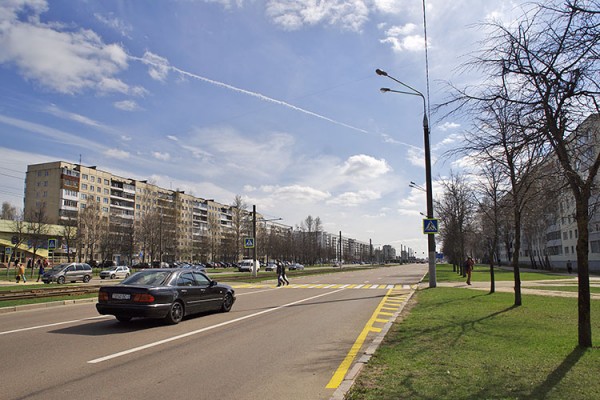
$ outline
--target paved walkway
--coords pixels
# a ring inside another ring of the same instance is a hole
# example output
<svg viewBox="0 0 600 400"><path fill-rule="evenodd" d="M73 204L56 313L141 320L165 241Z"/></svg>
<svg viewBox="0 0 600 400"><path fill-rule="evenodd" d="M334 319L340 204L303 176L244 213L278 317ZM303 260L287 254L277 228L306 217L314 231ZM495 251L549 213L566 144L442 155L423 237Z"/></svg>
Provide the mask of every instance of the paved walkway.
<svg viewBox="0 0 600 400"><path fill-rule="evenodd" d="M548 296L578 298L577 291L570 292L557 290L542 289L545 287L570 287L577 288L577 277L565 275L565 279L552 279L529 281L521 281L521 293ZM437 287L445 287L464 288L489 292L491 287L490 282L476 282L472 281L470 286L464 282L438 282ZM514 293L514 281L495 281L495 292L507 292ZM600 277L590 277L590 287L600 288ZM600 293L592 293L590 298L600 300ZM422 283L425 288L428 283Z"/></svg>

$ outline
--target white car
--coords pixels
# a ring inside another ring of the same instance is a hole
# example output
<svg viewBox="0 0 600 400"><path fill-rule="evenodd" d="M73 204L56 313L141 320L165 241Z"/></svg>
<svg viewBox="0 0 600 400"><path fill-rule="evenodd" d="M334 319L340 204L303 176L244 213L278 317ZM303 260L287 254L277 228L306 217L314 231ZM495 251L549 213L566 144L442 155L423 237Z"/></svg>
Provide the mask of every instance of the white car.
<svg viewBox="0 0 600 400"><path fill-rule="evenodd" d="M101 271L99 275L101 279L110 278L108 279L123 278L127 278L130 274L130 269L126 266L114 266L110 268L111 269Z"/></svg>
<svg viewBox="0 0 600 400"><path fill-rule="evenodd" d="M239 272L252 272L253 268L253 260L243 260L238 263L238 268ZM260 263L257 259L257 266L256 270L259 271L260 269Z"/></svg>

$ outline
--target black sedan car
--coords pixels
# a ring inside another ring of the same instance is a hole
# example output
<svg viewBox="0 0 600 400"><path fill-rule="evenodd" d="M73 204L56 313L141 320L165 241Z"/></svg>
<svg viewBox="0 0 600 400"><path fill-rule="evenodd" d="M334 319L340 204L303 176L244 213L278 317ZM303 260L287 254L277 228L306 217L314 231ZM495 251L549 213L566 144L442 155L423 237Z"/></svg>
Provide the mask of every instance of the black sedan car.
<svg viewBox="0 0 600 400"><path fill-rule="evenodd" d="M98 300L96 307L99 313L105 315L114 315L120 322L129 322L133 317L156 318L161 318L170 324L177 324L187 315L203 312L212 311L229 312L235 301L235 294L233 289L227 285L219 284L200 271L187 269L150 269L135 273L117 285L104 286L99 289Z"/></svg>

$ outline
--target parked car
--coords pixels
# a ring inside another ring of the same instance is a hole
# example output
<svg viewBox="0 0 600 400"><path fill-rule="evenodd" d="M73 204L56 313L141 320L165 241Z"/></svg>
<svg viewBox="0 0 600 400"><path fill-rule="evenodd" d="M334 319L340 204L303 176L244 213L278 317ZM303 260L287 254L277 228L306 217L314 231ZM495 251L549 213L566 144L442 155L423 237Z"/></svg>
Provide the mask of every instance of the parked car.
<svg viewBox="0 0 600 400"><path fill-rule="evenodd" d="M288 268L290 270L304 270L304 265L297 263L292 263L294 264L290 264Z"/></svg>
<svg viewBox="0 0 600 400"><path fill-rule="evenodd" d="M234 290L230 286L219 284L200 271L185 269L150 269L138 272L116 285L104 286L99 289L97 311L103 315L113 315L121 322L127 322L136 317L164 319L167 324L178 324L185 316L197 313L211 311L219 311L226 312L230 311L236 299Z"/></svg>
<svg viewBox="0 0 600 400"><path fill-rule="evenodd" d="M253 260L243 260L239 262L238 263L238 271L241 272L252 272L253 270ZM260 263L257 259L257 265L256 270L259 271L260 269Z"/></svg>
<svg viewBox="0 0 600 400"><path fill-rule="evenodd" d="M126 278L131 274L130 269L126 266L114 266L106 270L101 271L99 274L100 278L103 279L108 278L112 279L119 278Z"/></svg>
<svg viewBox="0 0 600 400"><path fill-rule="evenodd" d="M57 282L58 284L62 284L66 282L72 282L81 281L85 283L89 282L92 277L92 267L86 263L65 263L53 267L49 270L46 271L42 277L42 281L47 284L53 282Z"/></svg>
<svg viewBox="0 0 600 400"><path fill-rule="evenodd" d="M274 263L268 263L265 268L265 271L276 271L277 267L278 266Z"/></svg>

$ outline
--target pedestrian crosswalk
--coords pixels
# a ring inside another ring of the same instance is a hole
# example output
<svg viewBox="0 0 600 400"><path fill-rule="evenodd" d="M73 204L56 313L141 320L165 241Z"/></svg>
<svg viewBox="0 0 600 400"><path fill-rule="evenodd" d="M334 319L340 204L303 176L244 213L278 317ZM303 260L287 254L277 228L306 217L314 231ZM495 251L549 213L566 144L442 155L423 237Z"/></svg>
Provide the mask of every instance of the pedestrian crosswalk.
<svg viewBox="0 0 600 400"><path fill-rule="evenodd" d="M374 289L396 289L415 290L417 287L416 283L412 285L406 284L372 284L368 283L364 284L330 284L326 283L312 284L311 283L305 284L290 284L281 288L300 289ZM234 283L229 285L235 289L260 289L277 287L276 283Z"/></svg>

